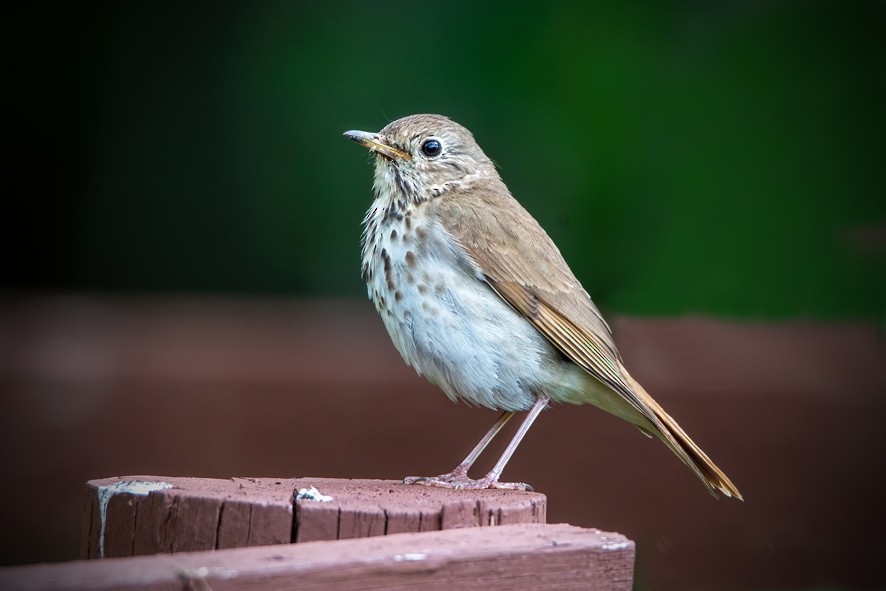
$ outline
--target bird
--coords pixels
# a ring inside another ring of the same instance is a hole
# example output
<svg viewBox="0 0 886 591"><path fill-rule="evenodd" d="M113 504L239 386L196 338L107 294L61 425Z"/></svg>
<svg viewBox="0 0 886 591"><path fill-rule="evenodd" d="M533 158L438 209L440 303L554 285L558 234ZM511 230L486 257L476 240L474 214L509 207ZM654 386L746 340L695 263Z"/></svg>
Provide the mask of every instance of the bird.
<svg viewBox="0 0 886 591"><path fill-rule="evenodd" d="M539 414L552 403L591 404L634 425L647 435L661 440L695 474L712 495L743 499L735 485L628 372L606 321L547 233L509 191L494 165L467 128L440 114L416 114L392 121L378 132L346 131L343 135L370 150L374 157L373 200L363 220L361 270L370 297L402 359L453 400L501 411L498 420L457 467L440 476L404 478L404 483L468 490L493 488L531 490L526 483L500 481L504 468ZM467 475L478 456L517 412L528 412L493 468L481 479Z"/></svg>

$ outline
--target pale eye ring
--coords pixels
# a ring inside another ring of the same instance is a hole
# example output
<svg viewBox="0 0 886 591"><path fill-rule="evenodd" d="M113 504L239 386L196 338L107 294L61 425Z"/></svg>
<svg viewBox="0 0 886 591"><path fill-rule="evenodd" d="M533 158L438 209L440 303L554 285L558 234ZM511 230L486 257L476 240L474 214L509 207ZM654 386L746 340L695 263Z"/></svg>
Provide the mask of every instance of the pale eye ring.
<svg viewBox="0 0 886 591"><path fill-rule="evenodd" d="M439 155L442 151L442 145L438 139L434 138L430 138L425 140L421 147L422 152L425 156L430 157L434 157Z"/></svg>

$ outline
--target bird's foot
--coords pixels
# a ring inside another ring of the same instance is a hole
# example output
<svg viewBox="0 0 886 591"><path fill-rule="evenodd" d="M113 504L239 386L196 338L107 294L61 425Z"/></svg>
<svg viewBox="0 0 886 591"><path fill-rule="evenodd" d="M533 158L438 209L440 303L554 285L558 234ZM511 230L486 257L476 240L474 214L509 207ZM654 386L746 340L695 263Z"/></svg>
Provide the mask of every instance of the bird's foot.
<svg viewBox="0 0 886 591"><path fill-rule="evenodd" d="M512 483L500 482L490 474L480 479L473 479L468 477L466 471L456 469L449 473L433 477L418 477L412 476L404 478L404 484L413 484L461 490L501 489L512 490L533 491L532 487L525 483Z"/></svg>

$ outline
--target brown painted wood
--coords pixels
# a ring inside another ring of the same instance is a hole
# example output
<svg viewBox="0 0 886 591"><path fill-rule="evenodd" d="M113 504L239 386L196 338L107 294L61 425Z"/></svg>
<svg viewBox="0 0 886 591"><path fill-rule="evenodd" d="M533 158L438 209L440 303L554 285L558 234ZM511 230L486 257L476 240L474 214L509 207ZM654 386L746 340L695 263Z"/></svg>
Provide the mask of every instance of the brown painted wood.
<svg viewBox="0 0 886 591"><path fill-rule="evenodd" d="M285 543L290 542L292 527L292 500L294 481L282 479L213 479L143 476L127 476L88 481L81 558L116 557L171 552L179 552ZM165 482L174 487L145 494L117 493L109 499L105 516L103 548L102 552L102 525L99 489L122 482Z"/></svg>
<svg viewBox="0 0 886 591"><path fill-rule="evenodd" d="M81 556L85 558L113 557L208 550L274 544L372 537L388 534L519 523L545 523L546 499L541 493L497 490L460 491L405 485L393 481L314 478L280 479L256 478L211 479L150 476L126 476L89 481L84 516ZM172 487L143 494L119 492L108 499L103 524L100 491L119 483L163 483ZM313 488L331 500L323 501L300 497L299 490Z"/></svg>
<svg viewBox="0 0 886 591"><path fill-rule="evenodd" d="M144 591L175 589L250 590L278 589L347 590L420 588L424 591L463 589L486 589L631 590L635 549L634 543L621 535L567 525L517 524L493 528L480 527L423 533L412 533L328 542L281 545L191 553L135 557L106 561L81 561L0 569L0 588L27 591L95 591L101 590Z"/></svg>
<svg viewBox="0 0 886 591"><path fill-rule="evenodd" d="M395 481L306 478L298 479L299 487L314 486L322 493L334 497L331 503L299 502L297 508L296 542L364 537L394 533L411 532L493 525L504 523L544 523L546 518L546 497L541 493L501 490L459 491L419 486L407 486Z"/></svg>

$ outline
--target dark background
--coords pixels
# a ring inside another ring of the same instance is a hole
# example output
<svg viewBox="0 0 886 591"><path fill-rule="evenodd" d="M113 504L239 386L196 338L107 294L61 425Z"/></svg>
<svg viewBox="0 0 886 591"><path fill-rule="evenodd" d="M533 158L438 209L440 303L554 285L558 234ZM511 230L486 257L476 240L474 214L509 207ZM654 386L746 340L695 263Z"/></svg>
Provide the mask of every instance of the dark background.
<svg viewBox="0 0 886 591"><path fill-rule="evenodd" d="M4 27L3 137L7 146L7 203L4 283L13 288L133 292L208 292L363 296L357 257L361 216L369 204L371 175L366 155L340 136L345 129L377 130L394 118L417 112L443 112L471 129L516 196L547 228L601 308L627 313L670 314L693 312L760 318L797 317L873 319L883 298L882 254L884 102L886 98L883 2L760 2L624 2L578 7L555 3L544 8L505 2L391 3L79 3L15 5Z"/></svg>
<svg viewBox="0 0 886 591"><path fill-rule="evenodd" d="M550 495L551 518L619 530L638 541L638 588L870 589L885 582L875 564L886 557L878 497L883 383L881 338L886 298L886 203L882 187L886 117L886 8L882 2L635 2L535 5L521 2L355 3L13 3L2 22L2 134L4 145L0 293L0 376L4 472L13 544L0 557L5 564L76 558L79 482L117 474L398 477L420 469L449 470L494 417L449 402L402 367L371 311L359 273L360 220L370 201L371 168L365 151L340 136L345 129L377 130L396 117L419 112L442 112L471 129L513 192L548 231L599 306L616 323L616 336L635 374L722 462L749 499L744 505L712 502L665 450L652 451L628 429L588 411L545 416L508 469ZM716 358L685 366L703 375L668 373L658 354L688 343ZM577 467L570 460L634 446L639 451ZM583 450L560 438L567 427L582 434ZM285 431L288 422L310 432L312 445ZM760 387L772 367L795 371ZM142 434L140 445L113 443L135 430ZM830 538L814 526L817 517L836 525ZM653 472L641 489L623 490L639 475ZM15 491L15 475L32 476L30 488ZM531 457L543 446L562 462ZM730 385L718 385L711 366L721 367ZM335 441L332 448L315 443L325 434ZM433 463L417 451L432 446ZM397 447L424 436L428 443ZM52 495L53 477L65 483Z"/></svg>

